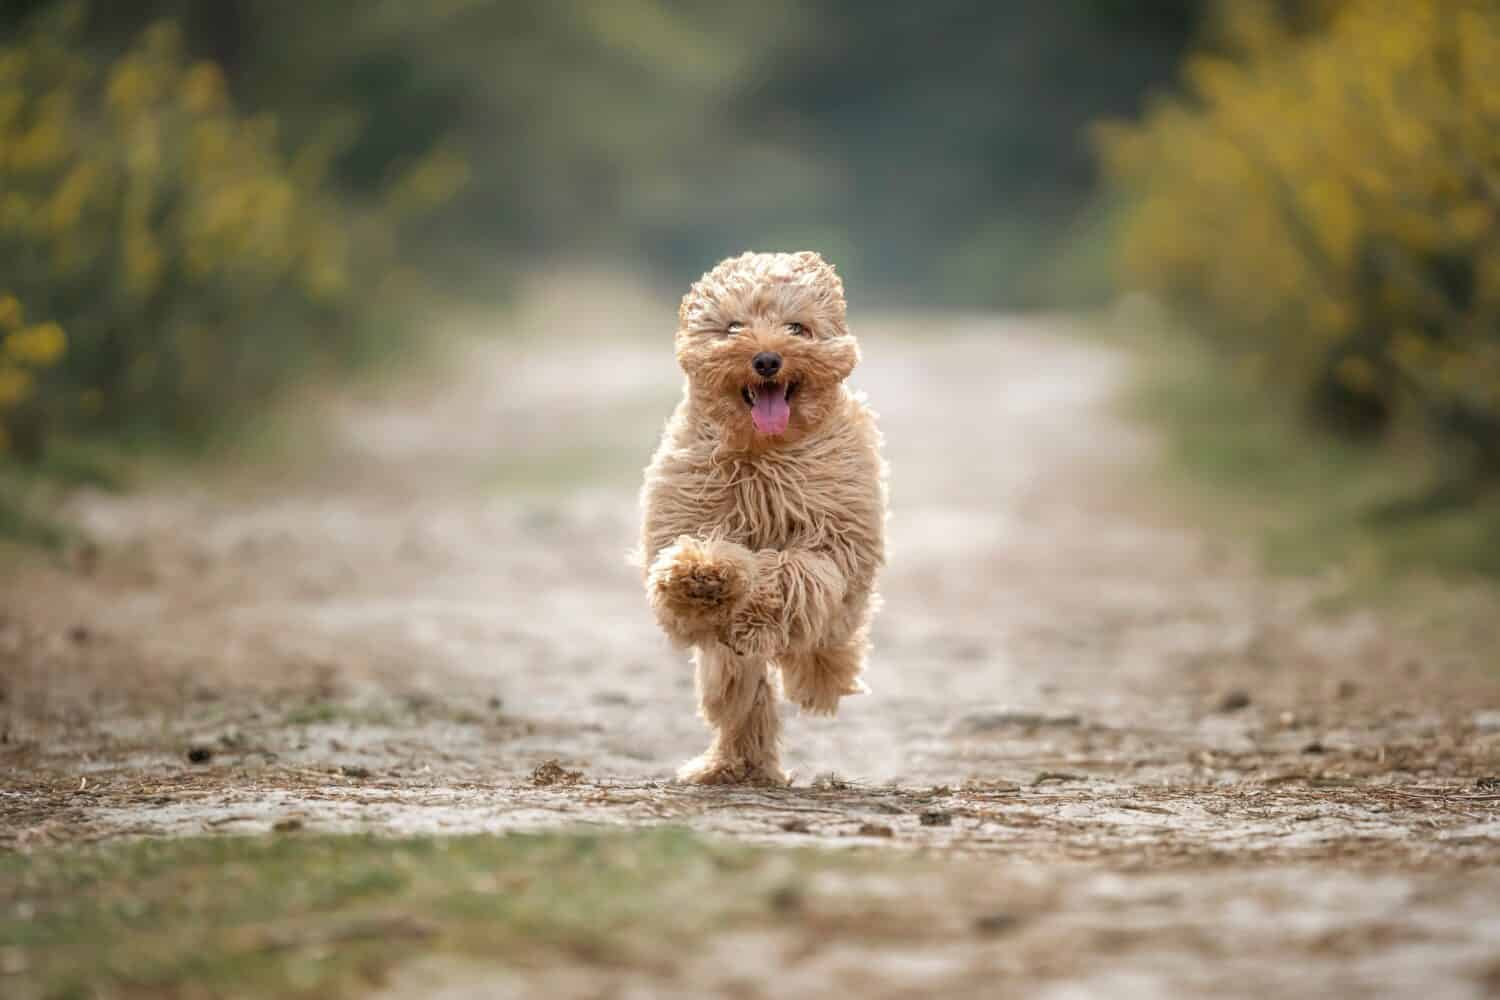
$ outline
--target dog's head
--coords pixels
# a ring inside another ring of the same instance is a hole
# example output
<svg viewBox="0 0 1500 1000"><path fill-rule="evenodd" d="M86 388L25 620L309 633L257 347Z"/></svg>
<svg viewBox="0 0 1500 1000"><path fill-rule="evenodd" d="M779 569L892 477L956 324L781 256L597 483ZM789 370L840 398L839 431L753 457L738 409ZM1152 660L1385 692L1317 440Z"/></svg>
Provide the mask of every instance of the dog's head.
<svg viewBox="0 0 1500 1000"><path fill-rule="evenodd" d="M723 261L696 282L682 300L676 342L677 360L688 377L694 406L716 424L727 441L744 446L768 446L797 439L818 426L835 410L841 386L859 360L858 344L848 330L843 286L833 267L812 251L796 253L748 253Z"/></svg>

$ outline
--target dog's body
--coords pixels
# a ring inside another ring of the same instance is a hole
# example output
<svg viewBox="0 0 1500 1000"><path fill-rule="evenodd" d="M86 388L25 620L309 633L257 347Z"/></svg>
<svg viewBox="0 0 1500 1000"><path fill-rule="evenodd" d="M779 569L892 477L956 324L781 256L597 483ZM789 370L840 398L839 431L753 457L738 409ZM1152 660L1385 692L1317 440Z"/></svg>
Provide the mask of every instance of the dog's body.
<svg viewBox="0 0 1500 1000"><path fill-rule="evenodd" d="M723 262L700 279L683 299L676 338L677 358L688 377L685 396L669 422L644 483L642 557L648 595L659 624L676 645L693 646L701 713L715 732L711 748L681 769L680 779L697 783L786 783L779 759L779 730L771 668L779 668L783 693L807 711L832 715L844 695L860 693L869 622L877 603L874 578L884 559L885 481L874 414L843 383L858 360L858 348L847 327L842 285L832 268L813 252L794 254L747 254Z"/></svg>

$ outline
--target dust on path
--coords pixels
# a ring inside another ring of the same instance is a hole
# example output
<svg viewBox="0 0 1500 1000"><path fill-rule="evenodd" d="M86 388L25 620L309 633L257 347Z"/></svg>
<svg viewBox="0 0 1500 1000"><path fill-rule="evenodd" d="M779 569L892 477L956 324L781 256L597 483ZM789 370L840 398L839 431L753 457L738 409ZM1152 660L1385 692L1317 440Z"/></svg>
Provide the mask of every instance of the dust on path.
<svg viewBox="0 0 1500 1000"><path fill-rule="evenodd" d="M1151 441L1110 409L1124 359L1043 319L854 317L867 357L854 379L880 410L893 474L890 556L867 698L847 700L837 721L790 717L784 735L797 786L787 791L685 789L665 783L677 764L703 747L688 663L659 637L624 554L635 538L637 478L679 387L668 340L673 302L617 286L538 285L506 337L464 339L452 366L431 379L325 402L315 421L334 430L308 461L255 466L124 496L79 495L71 506L100 549L66 568L9 553L0 605L0 842L15 846L114 836L256 831L293 816L312 829L450 833L587 824L670 823L785 842L941 847L1018 867L1051 884L1049 927L1086 941L1118 924L1216 926L1252 946L1302 955L1298 981L1343 988L1351 957L1378 953L1370 981L1389 986L1412 974L1431 995L1471 995L1500 970L1500 798L1500 679L1411 642L1372 613L1324 614L1317 584L1265 580L1236 543L1206 536L1153 506ZM1172 932L1185 969L1234 946ZM1156 968L1158 940L1126 937L1117 949L1145 973ZM1168 919L1152 908L1164 893L1179 902Z"/></svg>

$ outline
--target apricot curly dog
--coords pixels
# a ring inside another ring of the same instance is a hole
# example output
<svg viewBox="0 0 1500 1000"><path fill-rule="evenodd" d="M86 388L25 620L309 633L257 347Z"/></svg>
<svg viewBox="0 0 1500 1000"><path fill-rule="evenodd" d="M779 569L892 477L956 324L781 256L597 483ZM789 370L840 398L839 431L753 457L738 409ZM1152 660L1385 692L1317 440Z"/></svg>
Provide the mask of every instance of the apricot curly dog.
<svg viewBox="0 0 1500 1000"><path fill-rule="evenodd" d="M642 562L651 606L662 629L679 647L693 647L701 714L714 732L710 748L678 772L685 782L784 784L772 668L779 672L783 695L810 713L834 715L842 697L867 691L861 679L870 620L878 602L874 579L884 560L885 472L873 410L844 384L860 357L848 327L842 281L818 253L749 253L723 261L694 284L680 304L675 356L687 376L685 393L644 476Z"/></svg>

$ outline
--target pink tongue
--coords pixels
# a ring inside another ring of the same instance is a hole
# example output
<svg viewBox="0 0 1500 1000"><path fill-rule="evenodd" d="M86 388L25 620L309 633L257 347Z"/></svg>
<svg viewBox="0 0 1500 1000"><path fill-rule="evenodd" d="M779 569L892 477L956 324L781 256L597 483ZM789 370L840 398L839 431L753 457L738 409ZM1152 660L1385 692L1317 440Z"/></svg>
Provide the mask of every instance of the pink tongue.
<svg viewBox="0 0 1500 1000"><path fill-rule="evenodd" d="M751 415L756 430L763 434L776 435L783 433L787 428L790 417L790 407L786 397L786 385L763 385L757 388Z"/></svg>

